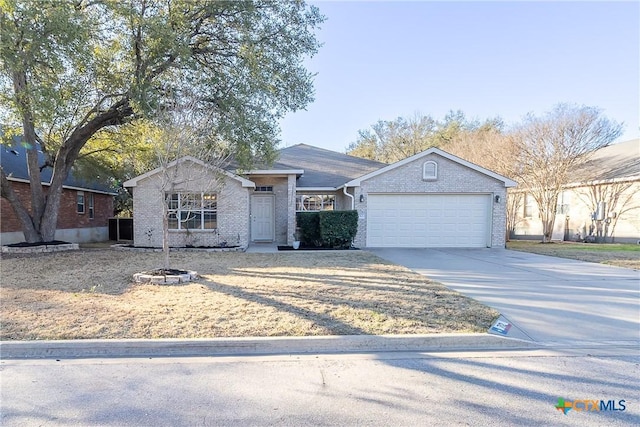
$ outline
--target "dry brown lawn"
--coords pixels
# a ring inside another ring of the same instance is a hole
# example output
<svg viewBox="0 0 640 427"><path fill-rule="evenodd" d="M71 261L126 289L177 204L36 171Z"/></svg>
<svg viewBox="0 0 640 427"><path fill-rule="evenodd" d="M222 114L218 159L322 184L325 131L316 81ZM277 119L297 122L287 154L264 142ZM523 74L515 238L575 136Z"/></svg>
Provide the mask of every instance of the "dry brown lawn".
<svg viewBox="0 0 640 427"><path fill-rule="evenodd" d="M408 334L486 331L498 312L403 267L391 264L365 251L341 252L264 254L181 252L171 254L173 268L196 270L202 277L195 282L179 285L132 284L131 274L161 266L162 254L86 248L79 251L45 254L2 256L0 273L1 340L120 338L178 338L334 335L353 334Z"/></svg>

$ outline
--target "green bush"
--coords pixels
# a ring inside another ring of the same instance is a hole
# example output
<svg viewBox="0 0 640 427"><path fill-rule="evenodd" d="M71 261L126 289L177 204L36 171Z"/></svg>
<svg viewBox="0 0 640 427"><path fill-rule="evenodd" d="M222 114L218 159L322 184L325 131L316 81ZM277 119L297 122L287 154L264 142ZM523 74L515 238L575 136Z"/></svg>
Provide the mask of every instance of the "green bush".
<svg viewBox="0 0 640 427"><path fill-rule="evenodd" d="M322 246L319 217L319 212L297 212L296 215L297 227L301 233L299 237L302 246L315 246L317 247Z"/></svg>
<svg viewBox="0 0 640 427"><path fill-rule="evenodd" d="M347 211L323 211L319 212L319 220L320 236L324 245L334 248L349 248L357 232L358 214L354 209Z"/></svg>

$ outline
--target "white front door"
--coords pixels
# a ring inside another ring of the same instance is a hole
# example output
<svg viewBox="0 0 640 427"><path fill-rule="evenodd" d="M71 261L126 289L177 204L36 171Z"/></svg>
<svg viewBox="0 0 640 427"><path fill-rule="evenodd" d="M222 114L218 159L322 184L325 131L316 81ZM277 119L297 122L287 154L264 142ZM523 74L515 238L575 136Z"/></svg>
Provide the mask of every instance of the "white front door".
<svg viewBox="0 0 640 427"><path fill-rule="evenodd" d="M273 195L253 195L251 198L251 235L252 241L274 241L274 199Z"/></svg>

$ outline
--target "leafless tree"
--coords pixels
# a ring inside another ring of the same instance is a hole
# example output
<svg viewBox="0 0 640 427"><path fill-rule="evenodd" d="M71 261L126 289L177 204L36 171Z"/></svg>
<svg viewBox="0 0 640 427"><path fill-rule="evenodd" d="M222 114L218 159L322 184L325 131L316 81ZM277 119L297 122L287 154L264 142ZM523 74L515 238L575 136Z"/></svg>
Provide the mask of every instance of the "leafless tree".
<svg viewBox="0 0 640 427"><path fill-rule="evenodd" d="M559 104L554 109L540 117L529 114L521 125L512 135L513 141L518 157L509 175L516 179L528 193L532 195L538 206L543 228L543 242L550 242L556 217L558 196L566 185L571 182L571 172L588 159L590 153L609 144L621 134L621 125L604 117L599 109L591 107Z"/></svg>
<svg viewBox="0 0 640 427"><path fill-rule="evenodd" d="M477 129L465 130L459 132L447 143L442 148L446 151L459 157L502 175L509 177L513 170L518 157L517 146L509 135L497 127L488 126Z"/></svg>
<svg viewBox="0 0 640 427"><path fill-rule="evenodd" d="M476 164L500 174L511 178L519 157L518 146L510 135L498 126L484 126L477 129L466 130L459 132L442 148L448 152ZM523 199L522 193L516 190L508 192L506 201L507 229L506 239L509 240L516 227L522 220L519 214L522 207Z"/></svg>
<svg viewBox="0 0 640 427"><path fill-rule="evenodd" d="M160 177L156 182L156 188L162 202L162 239L164 258L164 268L168 270L170 249L169 232L170 209L187 212L197 203L203 203L202 199L195 200L192 193L187 193L182 197L174 198L173 194L185 188L201 193L213 193L224 184L223 168L230 162L229 148L225 142L212 134L208 126L210 119L207 112L197 108L198 102L191 101L173 105L171 109L158 114L156 131L148 136L154 139L156 165ZM212 173L204 177L201 169L193 167L192 157L210 166ZM176 217L175 220L184 223L193 218L183 217Z"/></svg>
<svg viewBox="0 0 640 427"><path fill-rule="evenodd" d="M607 242L608 239L612 244L615 239L615 230L618 220L631 212L640 209L640 205L634 202L634 195L640 190L640 186L632 181L619 181L615 182L599 182L591 183L584 187L577 188L575 192L578 197L593 212L597 212L600 202L605 210L602 212L603 220L596 220L596 235L598 239Z"/></svg>
<svg viewBox="0 0 640 427"><path fill-rule="evenodd" d="M507 194L506 206L507 226L506 228L507 232L506 240L509 241L516 228L523 220L520 214L523 204L523 193L519 191L508 191Z"/></svg>

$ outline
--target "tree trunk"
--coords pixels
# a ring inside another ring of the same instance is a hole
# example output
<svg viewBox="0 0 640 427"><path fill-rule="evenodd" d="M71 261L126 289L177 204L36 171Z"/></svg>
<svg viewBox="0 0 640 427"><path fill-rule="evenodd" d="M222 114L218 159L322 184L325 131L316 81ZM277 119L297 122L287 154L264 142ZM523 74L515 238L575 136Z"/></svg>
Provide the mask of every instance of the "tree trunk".
<svg viewBox="0 0 640 427"><path fill-rule="evenodd" d="M25 240L29 243L45 242L54 240L57 226L57 221L63 188L63 184L86 142L101 129L108 126L122 124L126 118L132 117L134 113L126 96L116 102L106 111L100 113L80 127L76 128L56 153L51 181L46 196L42 185L35 131L26 92L26 77L19 73L14 73L14 87L18 104L22 114L24 139L29 146L27 150L27 161L29 172L31 199L31 213L24 205L15 193L3 170L2 169L1 190L2 196L8 200L21 223Z"/></svg>
<svg viewBox="0 0 640 427"><path fill-rule="evenodd" d="M0 167L0 196L8 200L12 207L22 226L25 240L30 243L34 243L42 241L39 231L37 230L32 221L30 214L16 194L8 180L4 171Z"/></svg>
<svg viewBox="0 0 640 427"><path fill-rule="evenodd" d="M27 164L30 184L31 206L31 214L18 197L6 198L11 204L22 225L24 235L27 242L34 243L46 241L40 231L41 222L45 209L46 198L42 187L35 128L32 114L27 85L27 77L25 71L14 71L12 76L15 98L21 117L23 125L23 142L27 144ZM5 179L1 185L8 188L11 193L13 193L10 183Z"/></svg>
<svg viewBox="0 0 640 427"><path fill-rule="evenodd" d="M543 238L542 243L550 243L552 238L555 220L555 213L547 211L541 213L542 218L543 232Z"/></svg>
<svg viewBox="0 0 640 427"><path fill-rule="evenodd" d="M170 264L169 257L170 252L169 243L168 220L168 209L166 197L163 193L162 198L163 202L162 206L163 224L163 240L162 245L163 243L164 264L163 269L170 269L169 262Z"/></svg>

